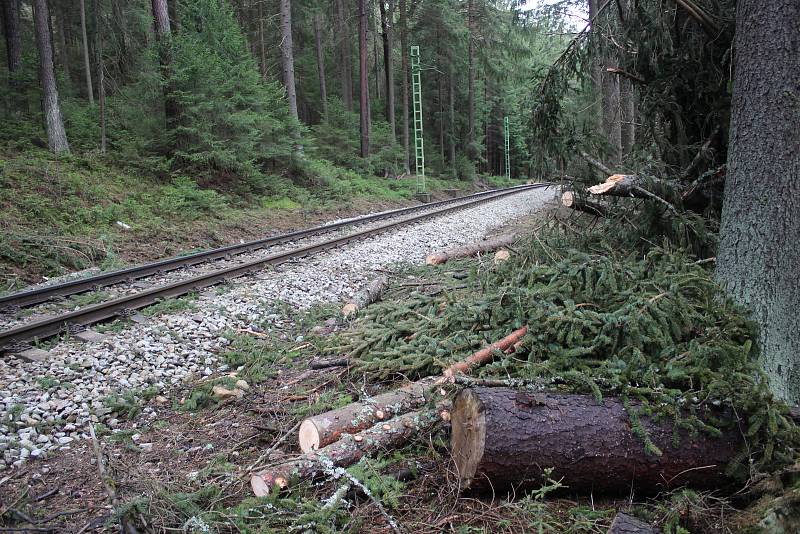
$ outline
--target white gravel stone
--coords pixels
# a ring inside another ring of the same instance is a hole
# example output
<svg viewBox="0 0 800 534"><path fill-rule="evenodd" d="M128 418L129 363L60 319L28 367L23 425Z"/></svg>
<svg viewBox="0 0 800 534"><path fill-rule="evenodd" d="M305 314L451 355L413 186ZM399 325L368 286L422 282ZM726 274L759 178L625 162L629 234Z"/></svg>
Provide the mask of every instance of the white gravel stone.
<svg viewBox="0 0 800 534"><path fill-rule="evenodd" d="M294 261L234 281L223 291L206 293L198 298L197 309L153 318L144 323L135 323L123 331L107 334L104 339L89 343L63 342L53 346L47 361L27 362L13 358L0 358L0 468L19 467L30 457L43 457L86 436L88 423L101 422L113 428L118 426L120 416L105 404L109 396L153 386L165 394L173 386L215 376L228 371L216 355L230 343L222 334L231 329L244 328L266 332L292 325L279 311L281 302L302 310L319 303L344 301L377 276L377 271L399 264L422 263L428 253L478 240L489 232L513 220L534 213L547 201L555 198L555 188L531 190L394 230L304 259ZM152 450L152 443L140 443L142 450ZM158 404L167 402L166 397L158 397ZM145 414L155 415L149 407Z"/></svg>

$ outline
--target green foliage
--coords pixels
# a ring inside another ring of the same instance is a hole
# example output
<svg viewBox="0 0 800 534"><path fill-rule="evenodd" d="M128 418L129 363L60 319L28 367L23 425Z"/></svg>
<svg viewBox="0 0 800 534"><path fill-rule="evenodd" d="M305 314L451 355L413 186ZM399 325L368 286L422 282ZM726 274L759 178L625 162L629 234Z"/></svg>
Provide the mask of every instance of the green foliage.
<svg viewBox="0 0 800 534"><path fill-rule="evenodd" d="M159 391L157 387L153 386L139 390L129 390L119 394L112 394L103 401L103 405L107 408L131 419L138 415L144 403L155 397Z"/></svg>

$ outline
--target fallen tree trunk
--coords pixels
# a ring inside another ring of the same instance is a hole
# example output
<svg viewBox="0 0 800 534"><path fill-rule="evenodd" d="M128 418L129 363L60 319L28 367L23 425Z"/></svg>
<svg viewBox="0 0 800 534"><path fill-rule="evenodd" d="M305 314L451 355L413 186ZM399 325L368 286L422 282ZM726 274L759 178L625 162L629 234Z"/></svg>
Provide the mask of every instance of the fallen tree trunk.
<svg viewBox="0 0 800 534"><path fill-rule="evenodd" d="M405 414L385 422L381 422L356 435L343 435L341 439L317 451L305 454L298 458L266 469L251 476L251 486L256 496L264 496L269 494L273 487L286 488L294 478L305 479L328 474L336 467L346 467L353 464L366 455L400 446L409 439L434 423L439 417L435 411L420 411Z"/></svg>
<svg viewBox="0 0 800 534"><path fill-rule="evenodd" d="M596 195L622 196L647 199L655 196L667 202L671 202L680 197L680 193L674 185L667 181L654 178L648 178L637 175L614 174L608 177L605 182L588 188L589 193Z"/></svg>
<svg viewBox="0 0 800 534"><path fill-rule="evenodd" d="M660 534L661 531L644 522L634 517L619 511L607 533L608 534Z"/></svg>
<svg viewBox="0 0 800 534"><path fill-rule="evenodd" d="M305 419L299 428L298 441L301 449L305 454L334 442L344 434L353 434L381 421L420 407L426 402L425 394L431 387L448 381L453 383L453 377L458 374L468 373L474 368L492 361L496 350L503 351L511 349L524 336L528 329L524 326L501 340L478 351L463 361L455 363L445 370L441 377L429 377L406 385L398 389Z"/></svg>
<svg viewBox="0 0 800 534"><path fill-rule="evenodd" d="M452 433L452 454L464 489L499 491L541 485L544 481L544 468L553 468L550 478L561 481L572 492L629 494L633 490L649 493L684 485L700 488L717 488L731 481L723 474L727 465L742 444L739 429L724 431L720 439L699 435L691 438L686 431L680 430L678 447L673 446L673 427L666 419L659 422L641 416L641 424L654 444L662 450L661 457L646 453L643 441L632 433L630 419L620 399L607 398L598 404L591 396L547 393L531 393L508 388L476 388L463 390L457 397L451 413Z"/></svg>
<svg viewBox="0 0 800 534"><path fill-rule="evenodd" d="M572 191L566 191L562 193L561 200L562 205L565 207L590 214L599 217L604 217L607 212L606 208L601 204L589 201L578 196Z"/></svg>
<svg viewBox="0 0 800 534"><path fill-rule="evenodd" d="M426 265L440 265L452 260L470 257L486 252L492 251L513 244L517 238L516 234L509 234L497 237L431 254L426 257Z"/></svg>
<svg viewBox="0 0 800 534"><path fill-rule="evenodd" d="M371 282L363 289L355 294L351 301L346 304L342 309L342 313L345 317L355 313L360 309L380 300L382 294L389 284L389 279L385 276L380 276Z"/></svg>
<svg viewBox="0 0 800 534"><path fill-rule="evenodd" d="M425 403L425 390L434 384L434 379L427 379L410 383L398 389L318 415L304 419L299 429L298 439L301 450L306 453L325 447L339 439L344 434L354 434L379 422L420 407Z"/></svg>

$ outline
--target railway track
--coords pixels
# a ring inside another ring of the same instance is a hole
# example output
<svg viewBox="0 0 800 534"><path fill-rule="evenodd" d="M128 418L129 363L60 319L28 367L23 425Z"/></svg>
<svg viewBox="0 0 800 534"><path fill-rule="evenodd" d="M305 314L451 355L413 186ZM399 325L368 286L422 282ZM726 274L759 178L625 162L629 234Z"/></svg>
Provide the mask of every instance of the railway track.
<svg viewBox="0 0 800 534"><path fill-rule="evenodd" d="M0 332L0 351L12 353L27 348L27 343L67 332L74 332L93 324L115 317L131 315L137 310L166 299L185 295L243 275L261 270L268 266L276 266L291 260L301 258L396 228L531 189L545 187L550 184L534 184L499 190L494 190L440 202L385 212L254 241L160 261L140 266L10 295L0 298L0 307L25 307L123 282L129 282L156 274L295 241L349 227L428 210L424 213L407 217L375 227L353 232L317 243L267 255L183 279L60 314L22 324Z"/></svg>

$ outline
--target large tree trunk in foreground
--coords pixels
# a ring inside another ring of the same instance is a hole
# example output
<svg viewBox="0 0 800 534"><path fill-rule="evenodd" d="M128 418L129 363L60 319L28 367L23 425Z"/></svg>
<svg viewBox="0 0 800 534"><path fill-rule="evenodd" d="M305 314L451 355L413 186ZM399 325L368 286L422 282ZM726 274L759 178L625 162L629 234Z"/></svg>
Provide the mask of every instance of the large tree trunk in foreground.
<svg viewBox="0 0 800 534"><path fill-rule="evenodd" d="M426 258L426 265L439 265L455 259L466 258L478 255L478 254L495 250L513 244L517 238L517 234L507 234L477 242L439 252L429 254Z"/></svg>
<svg viewBox="0 0 800 534"><path fill-rule="evenodd" d="M313 23L315 39L315 46L319 80L321 112L323 119L327 117L327 92L325 74L324 54L322 44L322 18L320 14L313 15Z"/></svg>
<svg viewBox="0 0 800 534"><path fill-rule="evenodd" d="M19 0L3 0L3 19L6 44L7 60L9 78L9 82L12 88L16 87L16 83L15 76L21 67L22 59L22 54L20 30Z"/></svg>
<svg viewBox="0 0 800 534"><path fill-rule="evenodd" d="M361 157L366 159L369 155L369 130L370 126L369 113L369 95L368 72L369 67L368 62L367 36L368 16L366 4L366 0L358 0L359 20L359 55L360 67L359 71L360 85L360 133Z"/></svg>
<svg viewBox="0 0 800 534"><path fill-rule="evenodd" d="M53 64L53 52L49 22L49 12L46 0L34 0L34 11L36 39L39 56L39 74L42 91L44 116L49 148L53 153L69 152L69 147L61 114Z"/></svg>
<svg viewBox="0 0 800 534"><path fill-rule="evenodd" d="M800 143L798 98L800 94L800 3L795 0L739 0L737 7L736 57L728 170L723 206L717 267L717 276L733 299L751 309L760 329L759 341L762 363L776 396L796 404L800 401L800 316L797 312L800 292L797 275L800 270L800 250L796 245L800 240Z"/></svg>
<svg viewBox="0 0 800 534"><path fill-rule="evenodd" d="M290 114L294 119L299 120L297 102L294 69L294 63L291 14L291 0L280 0L281 30L281 43L280 47L282 56L283 78L287 94L287 99L289 104Z"/></svg>
<svg viewBox="0 0 800 534"><path fill-rule="evenodd" d="M408 413L385 422L381 422L355 435L345 434L337 441L317 451L312 452L262 471L251 476L251 486L256 496L266 496L274 486L287 487L293 478L306 479L326 474L333 467L345 467L353 464L366 455L373 454L401 446L414 436L434 423L438 418L438 414L434 411Z"/></svg>
<svg viewBox="0 0 800 534"><path fill-rule="evenodd" d="M647 454L642 440L631 432L631 423L621 400L606 398L599 405L591 396L544 393L531 393L509 388L475 388L463 390L456 398L452 412L452 452L463 488L477 490L499 490L541 485L545 468L554 468L550 478L561 481L572 492L629 494L633 490L650 493L684 485L701 488L717 488L729 482L724 473L726 465L742 445L739 428L724 432L720 439L700 435L692 439L682 430L678 446L673 448L673 426L667 421L657 423L643 416L640 421L652 440L664 453L660 457Z"/></svg>

